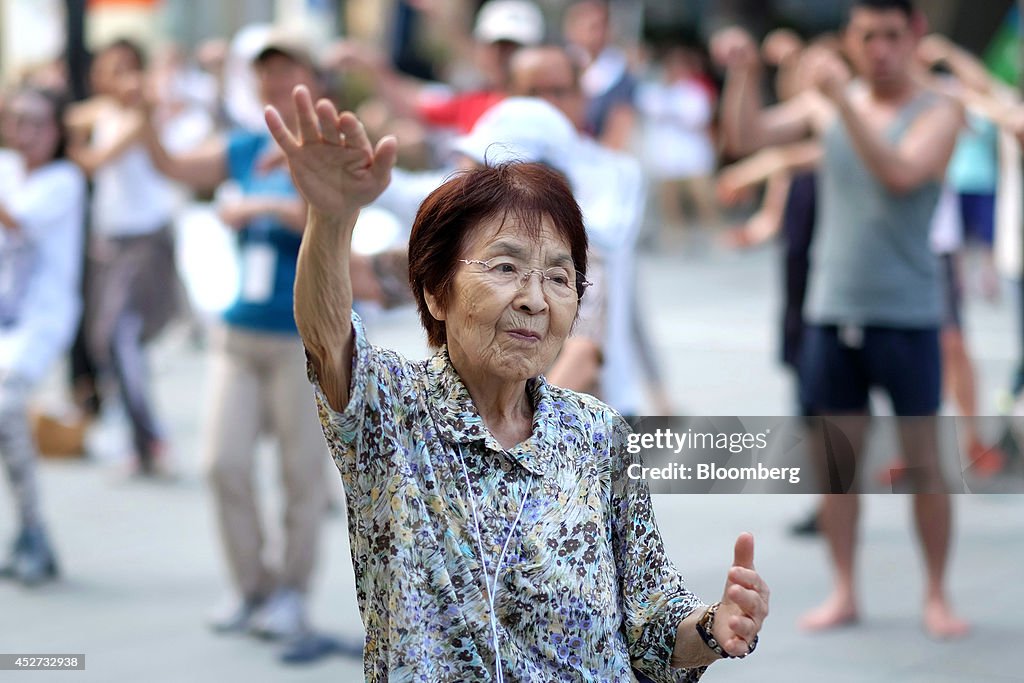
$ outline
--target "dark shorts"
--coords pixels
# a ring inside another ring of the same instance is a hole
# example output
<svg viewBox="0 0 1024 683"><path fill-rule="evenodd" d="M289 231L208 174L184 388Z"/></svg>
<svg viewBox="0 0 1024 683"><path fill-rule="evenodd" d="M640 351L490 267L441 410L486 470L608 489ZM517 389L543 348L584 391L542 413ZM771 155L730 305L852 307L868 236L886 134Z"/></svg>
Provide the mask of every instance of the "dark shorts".
<svg viewBox="0 0 1024 683"><path fill-rule="evenodd" d="M803 311L809 272L809 253L814 231L816 214L816 182L814 173L797 174L792 179L783 217L782 227L785 243L784 277L785 281L782 333L782 359L785 364L798 370L800 350L804 332Z"/></svg>
<svg viewBox="0 0 1024 683"><path fill-rule="evenodd" d="M869 409L869 392L872 387L882 388L889 395L895 416L920 416L937 414L941 401L941 354L938 328L904 329L873 326L860 327L827 325L808 325L801 356L804 400L819 414L866 413Z"/></svg>
<svg viewBox="0 0 1024 683"><path fill-rule="evenodd" d="M959 197L962 220L965 238L971 241L976 241L989 246L993 246L994 240L995 210L995 195L986 193L960 193Z"/></svg>

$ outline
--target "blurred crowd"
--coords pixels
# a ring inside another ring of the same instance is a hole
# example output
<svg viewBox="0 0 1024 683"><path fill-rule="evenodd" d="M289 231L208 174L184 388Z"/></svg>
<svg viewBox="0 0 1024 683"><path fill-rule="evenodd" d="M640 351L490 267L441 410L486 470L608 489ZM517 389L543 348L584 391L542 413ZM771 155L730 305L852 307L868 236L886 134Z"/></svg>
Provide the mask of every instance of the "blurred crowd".
<svg viewBox="0 0 1024 683"><path fill-rule="evenodd" d="M130 470L134 476L163 478L176 475L173 442L154 404L146 348L176 321L187 321L205 342L210 358L202 449L231 583L228 597L210 618L217 632L245 631L290 642L310 631L305 603L330 494L323 475L326 456L292 311L292 289L306 208L263 121L265 104L294 117L293 89L299 84L356 112L373 140L392 133L399 139L399 163L387 192L360 219L353 245L352 277L357 308L371 327L379 312L412 304L404 245L420 200L466 160L479 163L511 157L545 162L567 175L585 214L593 263L579 324L547 378L557 385L594 393L625 415L673 414L680 410L665 387L635 287L637 253L645 246L675 252L721 247L746 250L778 238L784 246L785 310L779 320L783 360L799 378L816 211L816 172L823 159L822 142L808 130L783 144L745 145L729 139L727 84L741 66L770 77L769 100L807 107L853 76L840 34L806 36L775 30L759 46L741 29L722 30L706 45L695 38L620 46L606 2L595 0L568 2L557 26L531 0L488 0L463 33L451 32L451 60L433 69L442 81L426 81L402 72L379 46L341 38L322 50L304 35L260 24L200 45L192 55L172 46L153 52L127 38L104 45L91 57L89 98L72 103L60 62L28 70L0 98L0 449L18 508L19 529L5 572L30 586L58 576L57 558L40 515L35 461L56 427L29 412L33 393L59 357L70 358L69 390L86 431L114 399L122 404L131 434ZM930 230L948 301L941 337L943 380L961 416L978 414L974 374L959 312L963 292L998 298L1002 274L1020 278L1022 212L1019 144L1024 134L1024 106L1019 89L992 78L978 59L938 34L917 40L911 69L916 83L966 111ZM285 542L280 563L266 563L252 465L260 436L273 436L281 455ZM992 477L1005 468L1007 456L969 427L962 445L976 471ZM230 267L202 259L202 250L182 248L204 231L228 241L237 257ZM800 388L779 414L814 414L816 408ZM1024 329L1020 371L1008 381L1007 393L1016 399L1024 388ZM81 432L69 447L81 449Z"/></svg>

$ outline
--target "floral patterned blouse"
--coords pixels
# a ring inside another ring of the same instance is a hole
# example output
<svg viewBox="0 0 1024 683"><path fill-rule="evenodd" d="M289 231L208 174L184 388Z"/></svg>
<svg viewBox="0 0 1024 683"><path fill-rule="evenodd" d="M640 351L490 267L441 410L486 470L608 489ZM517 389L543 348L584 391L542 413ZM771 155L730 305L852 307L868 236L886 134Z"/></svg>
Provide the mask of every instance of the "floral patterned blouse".
<svg viewBox="0 0 1024 683"><path fill-rule="evenodd" d="M323 429L346 489L350 538L359 607L366 631L364 666L366 681L482 682L495 680L494 635L487 589L505 547L493 601L501 666L505 681L633 681L633 667L657 682L698 681L705 668L673 669L669 663L679 622L703 604L687 587L665 553L645 483L625 477L626 466L636 458L624 449L629 427L617 413L594 398L552 386L541 377L526 382L535 411L532 436L512 449L503 449L486 428L444 347L427 361L410 362L397 353L369 345L357 314L352 314L355 344L349 403L342 414L330 408L309 365Z"/></svg>

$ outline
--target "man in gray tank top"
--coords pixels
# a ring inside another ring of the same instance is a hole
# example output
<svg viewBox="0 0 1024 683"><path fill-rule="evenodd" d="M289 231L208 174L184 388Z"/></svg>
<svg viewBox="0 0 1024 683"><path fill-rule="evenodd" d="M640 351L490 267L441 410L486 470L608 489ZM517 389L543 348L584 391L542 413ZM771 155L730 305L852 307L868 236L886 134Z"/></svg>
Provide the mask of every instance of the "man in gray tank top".
<svg viewBox="0 0 1024 683"><path fill-rule="evenodd" d="M832 469L829 490L841 492L825 495L820 518L836 573L833 593L820 607L805 615L800 624L808 630L823 630L857 621L858 609L853 567L859 502L855 479L869 408L869 389L884 388L899 416L902 453L916 473L914 511L928 571L923 626L936 638L960 637L969 626L954 614L944 586L951 527L951 501L938 464L937 414L941 399L939 331L943 315L938 262L929 249L928 234L942 179L964 116L956 104L919 86L913 75L913 54L926 25L909 0L854 0L842 42L859 78L851 83L840 57L822 50L809 57L808 67L817 88L777 106L764 109L760 99L760 72L753 39L740 29L728 29L715 36L711 51L728 67L722 117L723 134L732 154L745 155L761 148L815 137L822 145L816 241L812 255L806 316L810 324L802 358L805 394L814 410L841 427L850 448L828 449Z"/></svg>

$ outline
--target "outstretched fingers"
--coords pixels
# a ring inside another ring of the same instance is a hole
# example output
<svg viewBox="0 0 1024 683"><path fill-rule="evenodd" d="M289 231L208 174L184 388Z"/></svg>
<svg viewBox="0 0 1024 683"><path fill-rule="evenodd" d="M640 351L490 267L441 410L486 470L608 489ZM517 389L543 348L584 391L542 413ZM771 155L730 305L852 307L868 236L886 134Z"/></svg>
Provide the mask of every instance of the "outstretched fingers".
<svg viewBox="0 0 1024 683"><path fill-rule="evenodd" d="M397 159L398 142L396 136L391 135L383 137L379 140L374 151L373 173L378 180L385 184L389 183L391 171L395 164Z"/></svg>
<svg viewBox="0 0 1024 683"><path fill-rule="evenodd" d="M337 119L337 128L344 139L346 148L364 153L366 157L367 165L371 164L371 159L374 152L362 123L353 113L345 111Z"/></svg>
<svg viewBox="0 0 1024 683"><path fill-rule="evenodd" d="M284 122L279 111L275 107L267 105L264 112L265 119L268 129L275 141L286 154L293 152L298 148L299 142L288 128Z"/></svg>
<svg viewBox="0 0 1024 683"><path fill-rule="evenodd" d="M310 90L304 85L297 85L293 91L293 97L296 108L300 142L305 143L317 142L322 138L317 114L314 107Z"/></svg>
<svg viewBox="0 0 1024 683"><path fill-rule="evenodd" d="M332 102L326 98L322 98L316 103L315 108L321 135L326 142L337 145L345 145L345 140L338 129L338 113Z"/></svg>

